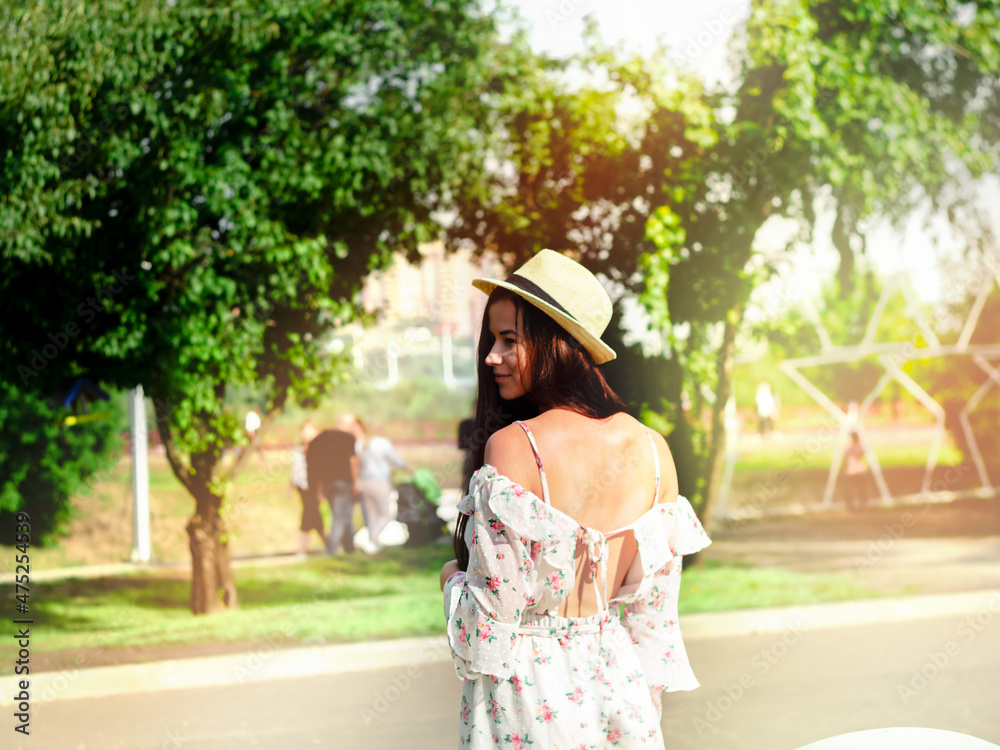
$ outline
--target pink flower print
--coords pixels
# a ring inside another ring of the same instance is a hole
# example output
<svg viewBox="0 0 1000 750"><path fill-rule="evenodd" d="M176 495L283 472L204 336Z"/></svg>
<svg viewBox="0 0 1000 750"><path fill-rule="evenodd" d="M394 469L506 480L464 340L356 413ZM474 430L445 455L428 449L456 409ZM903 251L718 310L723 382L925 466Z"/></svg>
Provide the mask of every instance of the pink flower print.
<svg viewBox="0 0 1000 750"><path fill-rule="evenodd" d="M516 734L514 735L506 735L505 742L513 744L512 745L513 750L524 750L527 744L534 744L527 735Z"/></svg>
<svg viewBox="0 0 1000 750"><path fill-rule="evenodd" d="M490 592L496 594L499 590L500 584L500 580L498 576L494 575L488 577L486 582L487 588Z"/></svg>
<svg viewBox="0 0 1000 750"><path fill-rule="evenodd" d="M533 560L537 558L541 552L542 547L542 543L539 541L532 541L530 548L530 555Z"/></svg>
<svg viewBox="0 0 1000 750"><path fill-rule="evenodd" d="M560 636L558 639L559 646L564 648L568 646L571 640L566 636Z"/></svg>
<svg viewBox="0 0 1000 750"><path fill-rule="evenodd" d="M497 533L502 533L504 529L504 525L499 519L495 518L489 521L489 525L492 530Z"/></svg>
<svg viewBox="0 0 1000 750"><path fill-rule="evenodd" d="M548 582L550 587L555 588L560 587L562 574L559 572L555 572L549 575Z"/></svg>
<svg viewBox="0 0 1000 750"><path fill-rule="evenodd" d="M622 733L620 728L616 728L612 729L609 729L606 736L609 742L616 742L621 741Z"/></svg>
<svg viewBox="0 0 1000 750"><path fill-rule="evenodd" d="M492 632L490 625L485 624L480 627L479 632L479 641L486 641L490 639Z"/></svg>
<svg viewBox="0 0 1000 750"><path fill-rule="evenodd" d="M461 712L461 719L463 723L468 723L470 715L470 709L468 705L463 705Z"/></svg>
<svg viewBox="0 0 1000 750"><path fill-rule="evenodd" d="M520 678L518 675L514 675L510 678L513 685L515 692L523 692L523 686Z"/></svg>
<svg viewBox="0 0 1000 750"><path fill-rule="evenodd" d="M536 719L544 723L548 723L555 719L555 714L547 704L543 702L539 707Z"/></svg>
<svg viewBox="0 0 1000 750"><path fill-rule="evenodd" d="M573 703L578 705L582 703L584 696L584 692L582 688L577 686L572 693L567 693L566 695L569 701Z"/></svg>

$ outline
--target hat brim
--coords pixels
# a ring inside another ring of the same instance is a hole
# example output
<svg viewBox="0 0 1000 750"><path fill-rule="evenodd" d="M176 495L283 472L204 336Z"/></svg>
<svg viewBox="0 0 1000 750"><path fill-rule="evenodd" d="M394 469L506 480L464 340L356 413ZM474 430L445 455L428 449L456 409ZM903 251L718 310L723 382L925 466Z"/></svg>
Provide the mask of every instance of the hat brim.
<svg viewBox="0 0 1000 750"><path fill-rule="evenodd" d="M519 296L544 312L574 337L592 356L596 364L601 364L616 359L616 352L599 338L595 336L572 317L556 307L508 282L497 280L481 278L477 278L472 281L473 286L489 295L498 287L505 289Z"/></svg>

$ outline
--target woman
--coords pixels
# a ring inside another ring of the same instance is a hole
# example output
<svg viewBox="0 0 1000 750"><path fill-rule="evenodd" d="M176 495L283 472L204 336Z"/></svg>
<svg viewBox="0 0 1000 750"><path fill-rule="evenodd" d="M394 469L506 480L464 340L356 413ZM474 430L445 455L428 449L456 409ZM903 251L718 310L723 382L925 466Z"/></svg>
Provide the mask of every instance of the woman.
<svg viewBox="0 0 1000 750"><path fill-rule="evenodd" d="M317 531L326 550L328 541L324 528L324 523L320 512L318 492L309 492L308 469L306 459L306 450L310 442L320 432L312 422L305 422L300 429L301 445L293 447L290 482L288 490L289 495L293 488L298 491L302 505L297 557L299 559L307 559L310 531Z"/></svg>
<svg viewBox="0 0 1000 750"><path fill-rule="evenodd" d="M365 441L365 428L362 420L357 418L361 447L359 451L359 475L358 490L360 495L364 519L369 531L370 547L368 551L373 554L379 552L382 548L380 537L384 529L395 517L391 502L393 469L408 470L408 466L396 451L391 441L387 437L375 436Z"/></svg>
<svg viewBox="0 0 1000 750"><path fill-rule="evenodd" d="M448 635L458 673L465 681L461 711L461 747L545 748L664 747L660 729L660 692L697 688L676 623L681 556L701 549L709 543L688 502L678 496L675 469L665 441L628 415L596 366L616 356L600 338L611 317L612 303L597 279L576 262L545 249L504 281L476 279L473 285L490 294L479 343L479 386L473 447L480 469L473 475L456 532L456 557L441 569Z"/></svg>

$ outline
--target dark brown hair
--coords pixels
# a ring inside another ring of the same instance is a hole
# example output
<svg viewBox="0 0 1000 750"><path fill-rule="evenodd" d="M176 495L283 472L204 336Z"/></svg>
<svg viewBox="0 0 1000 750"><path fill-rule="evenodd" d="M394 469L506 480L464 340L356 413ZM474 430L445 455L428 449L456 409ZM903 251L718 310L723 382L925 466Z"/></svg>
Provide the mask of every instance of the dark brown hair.
<svg viewBox="0 0 1000 750"><path fill-rule="evenodd" d="M468 458L463 473L463 492L468 491L472 473L484 465L486 443L492 434L515 421L529 419L552 408L563 407L593 418L607 418L626 409L625 405L609 386L589 352L552 318L517 295L502 288L496 288L490 296L483 317L477 355L478 386L475 419ZM499 300L510 300L515 304L516 316L523 328L521 376L528 394L518 399L507 401L501 399L492 368L484 363L494 343L489 327L489 310ZM457 524L453 540L456 557L462 570L467 570L469 555L464 539L468 516L461 515Z"/></svg>

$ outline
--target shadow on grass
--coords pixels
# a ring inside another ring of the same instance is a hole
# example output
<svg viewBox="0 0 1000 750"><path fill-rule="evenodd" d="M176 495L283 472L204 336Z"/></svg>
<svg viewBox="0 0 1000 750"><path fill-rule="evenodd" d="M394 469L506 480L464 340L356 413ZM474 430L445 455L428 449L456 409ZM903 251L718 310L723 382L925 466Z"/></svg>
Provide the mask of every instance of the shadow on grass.
<svg viewBox="0 0 1000 750"><path fill-rule="evenodd" d="M453 556L450 549L440 546L415 549L389 549L374 558L358 553L314 560L300 564L238 569L234 571L240 608L284 607L310 601L364 600L409 593L414 590L435 587L440 566ZM87 579L71 579L36 584L31 607L39 623L54 630L73 632L92 629L95 625L128 619L128 613L143 610L183 613L189 611L190 580L171 574L144 573ZM14 595L13 584L2 584L0 596L9 601Z"/></svg>

